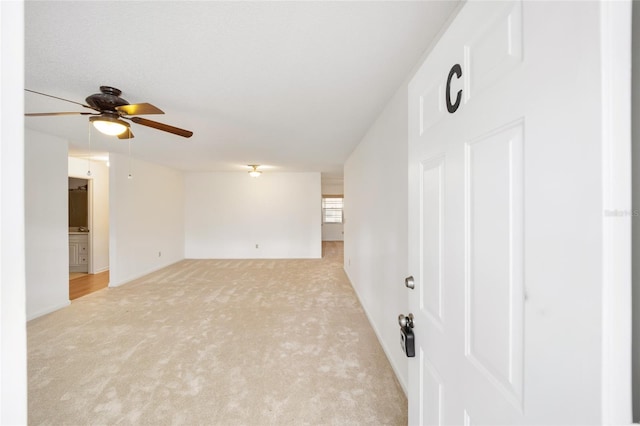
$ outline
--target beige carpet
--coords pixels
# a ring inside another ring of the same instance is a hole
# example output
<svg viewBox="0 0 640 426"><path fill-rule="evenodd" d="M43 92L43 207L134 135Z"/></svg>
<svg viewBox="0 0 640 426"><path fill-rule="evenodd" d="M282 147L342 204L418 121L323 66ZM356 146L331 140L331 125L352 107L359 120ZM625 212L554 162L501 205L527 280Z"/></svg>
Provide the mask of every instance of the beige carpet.
<svg viewBox="0 0 640 426"><path fill-rule="evenodd" d="M267 425L399 425L407 423L406 405L407 401L343 271L341 243L329 243L322 260L186 260L118 288L102 290L74 301L70 307L28 322L29 424L70 425L100 424Z"/></svg>

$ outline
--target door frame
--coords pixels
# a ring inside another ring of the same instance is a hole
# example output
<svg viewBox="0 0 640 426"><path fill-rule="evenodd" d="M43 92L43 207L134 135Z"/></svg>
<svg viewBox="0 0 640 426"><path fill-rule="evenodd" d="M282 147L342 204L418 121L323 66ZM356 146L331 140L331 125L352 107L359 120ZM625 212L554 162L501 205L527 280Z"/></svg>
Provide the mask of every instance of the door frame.
<svg viewBox="0 0 640 426"><path fill-rule="evenodd" d="M632 5L631 1L626 0L621 2L601 1L601 34L600 38L602 87L602 175L603 221L602 233L603 241L602 314L602 424L631 424L632 408L631 379L632 311L630 302L632 285L631 276L631 223L633 216L631 198L631 68Z"/></svg>

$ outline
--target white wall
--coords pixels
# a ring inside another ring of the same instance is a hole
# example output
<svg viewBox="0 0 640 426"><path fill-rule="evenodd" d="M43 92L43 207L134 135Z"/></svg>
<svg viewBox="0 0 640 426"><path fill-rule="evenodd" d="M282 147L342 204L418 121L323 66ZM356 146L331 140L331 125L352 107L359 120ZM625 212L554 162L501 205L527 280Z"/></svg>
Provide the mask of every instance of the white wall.
<svg viewBox="0 0 640 426"><path fill-rule="evenodd" d="M22 425L27 423L27 403L25 277L24 198L24 145L23 141L24 121L23 87L24 63L24 20L23 3L0 1L0 104L0 425Z"/></svg>
<svg viewBox="0 0 640 426"><path fill-rule="evenodd" d="M403 84L346 162L344 171L345 219L344 229L345 235L344 253L345 259L345 270L402 385L406 391L407 377L407 363L399 343L399 329L397 318L400 313L407 314L407 291L403 284L407 272L407 85Z"/></svg>
<svg viewBox="0 0 640 426"><path fill-rule="evenodd" d="M344 178L331 177L333 178L321 178L322 195L343 195L344 187Z"/></svg>
<svg viewBox="0 0 640 426"><path fill-rule="evenodd" d="M251 178L245 173L187 173L185 177L185 257L191 258L321 258L321 186L319 173L264 173L258 178Z"/></svg>
<svg viewBox="0 0 640 426"><path fill-rule="evenodd" d="M322 223L322 241L344 241L344 225L336 223Z"/></svg>
<svg viewBox="0 0 640 426"><path fill-rule="evenodd" d="M632 144L633 157L632 162L633 217L632 227L633 237L633 287L632 291L633 303L633 322L632 326L633 334L633 356L633 421L640 424L640 215L640 168L640 94L637 90L640 90L640 4L635 3L633 8L632 63Z"/></svg>
<svg viewBox="0 0 640 426"><path fill-rule="evenodd" d="M104 161L91 161L89 165L87 160L78 158L68 157L68 176L86 179L90 179L92 183L92 200L89 201L92 205L92 217L89 224L90 234L93 240L90 256L92 260L89 273L99 273L109 269L109 169ZM91 176L87 176L87 172L90 166Z"/></svg>
<svg viewBox="0 0 640 426"><path fill-rule="evenodd" d="M109 208L110 232L110 287L118 286L176 262L184 259L184 180L181 172L161 166L137 160L133 161L132 169L133 178L129 180L129 157L111 153L110 157L109 180L110 203Z"/></svg>
<svg viewBox="0 0 640 426"><path fill-rule="evenodd" d="M26 129L25 134L25 216L26 258L26 286L27 318L31 319L69 305L68 281L69 275L68 222L68 204L66 196L68 189L67 166L67 142L57 137Z"/></svg>

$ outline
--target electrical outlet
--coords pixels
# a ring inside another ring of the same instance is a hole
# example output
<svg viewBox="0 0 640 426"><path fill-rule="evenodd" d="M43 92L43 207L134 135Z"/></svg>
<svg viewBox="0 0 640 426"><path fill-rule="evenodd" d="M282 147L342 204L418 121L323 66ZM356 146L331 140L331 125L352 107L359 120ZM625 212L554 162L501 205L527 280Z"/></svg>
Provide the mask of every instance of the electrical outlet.
<svg viewBox="0 0 640 426"><path fill-rule="evenodd" d="M161 257L162 255L161 251L158 252L158 257Z"/></svg>
<svg viewBox="0 0 640 426"><path fill-rule="evenodd" d="M255 248L258 249L259 248L259 244L255 244Z"/></svg>

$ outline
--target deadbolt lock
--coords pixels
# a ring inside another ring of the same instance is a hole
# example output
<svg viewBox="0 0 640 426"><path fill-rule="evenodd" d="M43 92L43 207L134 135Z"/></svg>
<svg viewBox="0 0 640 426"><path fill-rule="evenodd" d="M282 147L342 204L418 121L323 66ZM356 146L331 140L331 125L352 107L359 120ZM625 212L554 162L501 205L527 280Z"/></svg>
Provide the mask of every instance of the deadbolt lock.
<svg viewBox="0 0 640 426"><path fill-rule="evenodd" d="M405 278L405 286L410 289L414 289L415 287L415 283L414 278L413 276L409 276Z"/></svg>

